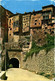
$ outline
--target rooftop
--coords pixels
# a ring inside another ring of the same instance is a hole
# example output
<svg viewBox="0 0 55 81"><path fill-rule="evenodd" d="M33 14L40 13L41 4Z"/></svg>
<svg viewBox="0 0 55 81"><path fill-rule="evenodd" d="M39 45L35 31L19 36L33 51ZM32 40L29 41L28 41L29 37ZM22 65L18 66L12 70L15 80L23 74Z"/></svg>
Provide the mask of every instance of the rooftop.
<svg viewBox="0 0 55 81"><path fill-rule="evenodd" d="M50 7L55 7L54 5L46 5L48 6L43 6L42 9Z"/></svg>

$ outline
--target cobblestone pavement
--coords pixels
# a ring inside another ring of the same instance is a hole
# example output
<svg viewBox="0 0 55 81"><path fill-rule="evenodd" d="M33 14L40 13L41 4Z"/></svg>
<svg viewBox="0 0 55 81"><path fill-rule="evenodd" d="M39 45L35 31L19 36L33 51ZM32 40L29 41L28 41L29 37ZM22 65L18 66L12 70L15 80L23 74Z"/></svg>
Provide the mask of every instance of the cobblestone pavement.
<svg viewBox="0 0 55 81"><path fill-rule="evenodd" d="M39 75L38 75L32 72L18 68L12 68L8 70L6 74L7 78L7 80L5 81L51 81L43 76ZM1 81L2 81L2 80L1 79Z"/></svg>

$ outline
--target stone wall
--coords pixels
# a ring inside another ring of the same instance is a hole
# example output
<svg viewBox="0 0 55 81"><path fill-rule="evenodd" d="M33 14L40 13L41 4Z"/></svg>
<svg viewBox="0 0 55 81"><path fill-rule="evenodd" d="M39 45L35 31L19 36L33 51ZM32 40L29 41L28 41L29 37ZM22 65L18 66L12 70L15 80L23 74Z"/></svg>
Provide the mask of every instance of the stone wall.
<svg viewBox="0 0 55 81"><path fill-rule="evenodd" d="M37 55L34 54L32 58L30 57L25 61L27 62L23 62L22 68L27 69L31 71L35 71L37 73L38 72L39 73L43 72L48 73L54 73L54 49L51 49L47 54L45 50L41 50ZM24 58L24 54L22 57L22 61Z"/></svg>

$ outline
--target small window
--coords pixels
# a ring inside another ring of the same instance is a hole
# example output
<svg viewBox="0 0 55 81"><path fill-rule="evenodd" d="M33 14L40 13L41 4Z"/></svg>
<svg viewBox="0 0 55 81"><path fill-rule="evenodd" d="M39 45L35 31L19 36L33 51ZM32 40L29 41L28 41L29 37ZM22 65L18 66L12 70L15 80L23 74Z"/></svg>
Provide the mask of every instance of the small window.
<svg viewBox="0 0 55 81"><path fill-rule="evenodd" d="M47 29L47 27L44 28Z"/></svg>
<svg viewBox="0 0 55 81"><path fill-rule="evenodd" d="M45 19L45 16L43 16L43 19Z"/></svg>
<svg viewBox="0 0 55 81"><path fill-rule="evenodd" d="M7 14L6 16L8 16Z"/></svg>
<svg viewBox="0 0 55 81"><path fill-rule="evenodd" d="M10 22L11 24L11 20L10 18Z"/></svg>
<svg viewBox="0 0 55 81"><path fill-rule="evenodd" d="M54 31L52 31L51 34L54 34Z"/></svg>
<svg viewBox="0 0 55 81"><path fill-rule="evenodd" d="M53 26L53 24L50 25Z"/></svg>
<svg viewBox="0 0 55 81"><path fill-rule="evenodd" d="M43 25L43 20L42 23Z"/></svg>
<svg viewBox="0 0 55 81"><path fill-rule="evenodd" d="M9 24L11 25L11 20L10 18Z"/></svg>
<svg viewBox="0 0 55 81"><path fill-rule="evenodd" d="M37 32L33 31L34 34Z"/></svg>
<svg viewBox="0 0 55 81"><path fill-rule="evenodd" d="M44 32L44 34L47 34L47 32Z"/></svg>
<svg viewBox="0 0 55 81"><path fill-rule="evenodd" d="M28 45L31 43L27 42L27 46Z"/></svg>
<svg viewBox="0 0 55 81"><path fill-rule="evenodd" d="M50 31L51 33L51 28Z"/></svg>
<svg viewBox="0 0 55 81"><path fill-rule="evenodd" d="M37 23L33 24L36 25L37 25Z"/></svg>
<svg viewBox="0 0 55 81"><path fill-rule="evenodd" d="M9 34L10 36L12 35L10 34Z"/></svg>
<svg viewBox="0 0 55 81"><path fill-rule="evenodd" d="M12 30L12 28L9 29Z"/></svg>
<svg viewBox="0 0 55 81"><path fill-rule="evenodd" d="M37 22L37 20L34 21Z"/></svg>
<svg viewBox="0 0 55 81"><path fill-rule="evenodd" d="M38 39L38 42L42 41L40 40L42 39Z"/></svg>
<svg viewBox="0 0 55 81"><path fill-rule="evenodd" d="M40 23L39 24L40 26Z"/></svg>
<svg viewBox="0 0 55 81"><path fill-rule="evenodd" d="M9 26L9 28L10 28L10 27Z"/></svg>

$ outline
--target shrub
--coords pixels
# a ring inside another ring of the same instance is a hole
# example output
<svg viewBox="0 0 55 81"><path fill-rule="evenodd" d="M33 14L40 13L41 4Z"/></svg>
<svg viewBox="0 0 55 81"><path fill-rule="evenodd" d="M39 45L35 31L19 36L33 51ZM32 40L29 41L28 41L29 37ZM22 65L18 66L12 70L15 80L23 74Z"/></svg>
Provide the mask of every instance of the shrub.
<svg viewBox="0 0 55 81"><path fill-rule="evenodd" d="M26 53L26 56L24 60L26 61L29 56L31 56L32 57L35 52L36 56L38 54L40 50L45 49L47 54L49 50L50 51L53 47L54 49L54 36L50 36L48 33L47 36L45 39L47 43L41 47L36 45L36 42L34 41L32 41L32 46L29 52Z"/></svg>
<svg viewBox="0 0 55 81"><path fill-rule="evenodd" d="M10 63L9 68L13 68L13 65L11 64Z"/></svg>
<svg viewBox="0 0 55 81"><path fill-rule="evenodd" d="M50 78L52 76L50 74L46 74L45 77Z"/></svg>
<svg viewBox="0 0 55 81"><path fill-rule="evenodd" d="M42 72L41 71L40 75L44 75L46 73Z"/></svg>
<svg viewBox="0 0 55 81"><path fill-rule="evenodd" d="M51 74L55 77L55 73Z"/></svg>

